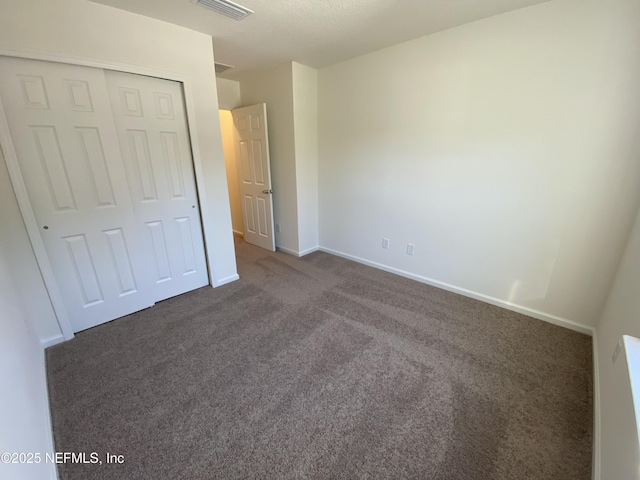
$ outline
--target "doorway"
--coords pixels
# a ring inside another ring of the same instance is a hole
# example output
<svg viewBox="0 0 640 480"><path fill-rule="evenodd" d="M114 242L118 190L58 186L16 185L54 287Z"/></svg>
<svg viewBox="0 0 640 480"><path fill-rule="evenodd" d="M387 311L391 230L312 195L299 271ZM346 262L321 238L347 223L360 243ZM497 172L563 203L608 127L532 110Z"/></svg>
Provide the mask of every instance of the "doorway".
<svg viewBox="0 0 640 480"><path fill-rule="evenodd" d="M244 237L243 217L239 187L239 182L236 159L233 118L231 110L220 110L219 113L224 158L226 170L228 188L233 232L235 236Z"/></svg>
<svg viewBox="0 0 640 480"><path fill-rule="evenodd" d="M234 222L234 231L241 232L245 241L252 244L271 251L276 251L273 206L273 193L271 177L270 159L266 105L262 103L220 113L221 131L225 147L225 160L232 217Z"/></svg>

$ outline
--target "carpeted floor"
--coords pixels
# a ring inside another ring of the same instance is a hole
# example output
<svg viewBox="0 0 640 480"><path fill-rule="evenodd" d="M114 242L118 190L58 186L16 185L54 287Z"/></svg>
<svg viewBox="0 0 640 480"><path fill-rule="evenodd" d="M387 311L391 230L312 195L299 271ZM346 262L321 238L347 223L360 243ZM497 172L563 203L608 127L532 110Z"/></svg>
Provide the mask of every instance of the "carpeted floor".
<svg viewBox="0 0 640 480"><path fill-rule="evenodd" d="M318 479L401 478L445 479L590 479L592 438L592 345L588 336L319 252L300 259L281 253L273 254L239 241L237 251L241 280L215 290L207 287L157 304L152 308L78 334L75 339L47 350L49 392L57 451L98 452L102 465L61 464L59 468L61 479ZM105 464L105 453L124 455L124 464Z"/></svg>

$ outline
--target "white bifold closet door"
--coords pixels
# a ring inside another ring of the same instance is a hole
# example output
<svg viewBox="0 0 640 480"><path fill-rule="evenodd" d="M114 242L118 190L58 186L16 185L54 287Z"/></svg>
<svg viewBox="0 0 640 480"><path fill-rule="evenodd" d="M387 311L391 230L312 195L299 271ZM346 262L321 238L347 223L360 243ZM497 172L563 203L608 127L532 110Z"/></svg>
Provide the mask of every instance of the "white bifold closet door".
<svg viewBox="0 0 640 480"><path fill-rule="evenodd" d="M132 84L107 84L107 72L101 69L38 61L0 57L0 94L20 169L34 216L74 331L79 331L151 306L157 301L208 284L195 190L193 171L180 84L128 74L113 74L123 81L130 76ZM133 113L148 121L132 125L123 117ZM121 101L131 106L132 112L119 112L111 106ZM156 125L154 118L168 121L163 127ZM147 96L155 103L146 104Z"/></svg>

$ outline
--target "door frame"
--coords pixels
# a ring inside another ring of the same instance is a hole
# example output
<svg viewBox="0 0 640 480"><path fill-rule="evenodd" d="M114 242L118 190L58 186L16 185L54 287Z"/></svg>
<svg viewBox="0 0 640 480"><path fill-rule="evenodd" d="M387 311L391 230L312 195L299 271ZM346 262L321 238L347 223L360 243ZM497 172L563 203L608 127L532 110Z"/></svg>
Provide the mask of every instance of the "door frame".
<svg viewBox="0 0 640 480"><path fill-rule="evenodd" d="M0 48L0 56L13 57L90 67L148 76L180 82L183 88L187 125L191 147L197 193L200 210L201 229L205 246L205 255L210 285L219 285L227 282L217 282L213 277L213 270L206 247L207 243L205 224L209 224L211 216L204 198L204 175L199 148L191 79L188 75L162 70L92 58L57 53L16 48ZM27 191L11 136L3 103L0 97L0 143L20 211L55 314L64 339L69 340L74 337L74 332L61 296L53 271Z"/></svg>

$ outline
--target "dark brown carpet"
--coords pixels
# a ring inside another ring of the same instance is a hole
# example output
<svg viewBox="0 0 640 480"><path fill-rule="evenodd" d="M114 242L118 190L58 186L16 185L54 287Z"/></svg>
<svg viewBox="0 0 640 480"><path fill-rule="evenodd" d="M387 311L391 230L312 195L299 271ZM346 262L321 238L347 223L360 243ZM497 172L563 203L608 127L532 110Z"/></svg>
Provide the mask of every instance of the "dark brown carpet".
<svg viewBox="0 0 640 480"><path fill-rule="evenodd" d="M57 451L93 452L125 455L123 465L59 465L61 479L303 479L417 478L424 479L590 479L592 432L592 338L550 324L319 252L301 259L262 250L239 241L237 247L240 281L214 290L208 287L159 303L155 307L78 334L75 339L47 350L49 390Z"/></svg>

